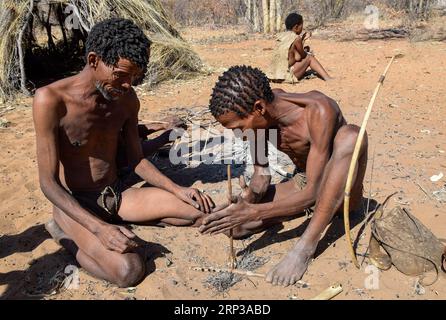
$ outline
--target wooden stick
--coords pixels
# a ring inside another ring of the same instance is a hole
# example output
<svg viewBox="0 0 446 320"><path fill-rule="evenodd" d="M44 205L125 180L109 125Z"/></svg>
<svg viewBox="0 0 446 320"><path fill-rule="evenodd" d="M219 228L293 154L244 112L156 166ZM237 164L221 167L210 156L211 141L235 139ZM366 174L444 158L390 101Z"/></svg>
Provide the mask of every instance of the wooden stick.
<svg viewBox="0 0 446 320"><path fill-rule="evenodd" d="M263 278L264 279L266 278L266 274L256 273L255 273L251 271L222 268L208 267L191 267L191 269L195 271L208 272L214 273L223 272L228 272L240 275L251 277ZM301 280L300 280L296 282L296 284L303 285L308 285L307 283Z"/></svg>
<svg viewBox="0 0 446 320"><path fill-rule="evenodd" d="M217 273L220 272L228 272L232 273L246 276L251 277L266 278L266 275L264 274L255 273L251 271L240 270L223 268L205 267L192 267L192 270L196 271L207 272Z"/></svg>
<svg viewBox="0 0 446 320"><path fill-rule="evenodd" d="M422 190L424 194L428 196L428 198L434 201L436 200L425 190L425 188L418 183L417 182L413 182L421 189L421 192Z"/></svg>
<svg viewBox="0 0 446 320"><path fill-rule="evenodd" d="M334 297L336 296L343 291L342 285L340 284L335 284L325 290L321 293L315 297L310 300L330 300Z"/></svg>
<svg viewBox="0 0 446 320"><path fill-rule="evenodd" d="M229 258L231 270L235 269L236 265L236 258L234 253L233 238L233 229L231 229L229 233L229 237L230 245L229 244L230 250ZM229 163L227 166L228 192L228 196L229 204L233 203L232 202L232 189L231 176L232 178L231 170L231 166Z"/></svg>
<svg viewBox="0 0 446 320"><path fill-rule="evenodd" d="M344 223L346 238L351 256L353 262L358 269L360 268L352 243L350 231L350 223L349 219L350 207L350 196L352 185L353 176L355 172L360 150L364 137L367 124L374 104L378 94L383 84L390 67L396 58L403 56L399 53L398 55L394 55L381 76L378 83L368 107L362 124L358 136L352 157L351 163L349 168L347 180L345 188L344 207Z"/></svg>
<svg viewBox="0 0 446 320"><path fill-rule="evenodd" d="M141 119L143 120L139 120L139 124L144 124L142 125L151 124L169 124L169 122L163 121L152 121Z"/></svg>

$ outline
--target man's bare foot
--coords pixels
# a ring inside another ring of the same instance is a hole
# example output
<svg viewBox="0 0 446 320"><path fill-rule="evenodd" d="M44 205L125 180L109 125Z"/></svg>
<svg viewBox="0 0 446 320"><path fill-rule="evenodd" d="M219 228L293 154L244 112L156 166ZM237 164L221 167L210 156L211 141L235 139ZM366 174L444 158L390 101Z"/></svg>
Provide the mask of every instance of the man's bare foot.
<svg viewBox="0 0 446 320"><path fill-rule="evenodd" d="M59 226L54 219L51 219L45 224L45 228L50 234L55 241L60 245L61 245L60 241L64 239L72 240L64 233L64 232Z"/></svg>
<svg viewBox="0 0 446 320"><path fill-rule="evenodd" d="M283 258L281 262L268 272L266 280L274 285L278 285L286 287L295 284L299 280L300 280L306 271L309 263L315 252L317 244L307 244L302 241L298 241L294 248Z"/></svg>

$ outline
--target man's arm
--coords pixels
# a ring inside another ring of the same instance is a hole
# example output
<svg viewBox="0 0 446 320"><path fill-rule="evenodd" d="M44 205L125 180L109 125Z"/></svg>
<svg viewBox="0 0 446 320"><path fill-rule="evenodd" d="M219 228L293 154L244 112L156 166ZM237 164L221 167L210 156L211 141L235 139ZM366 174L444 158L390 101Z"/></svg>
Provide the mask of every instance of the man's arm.
<svg viewBox="0 0 446 320"><path fill-rule="evenodd" d="M247 187L243 176L240 179L240 185L242 189L241 198L250 203L257 203L261 201L266 193L271 181L271 176L269 168L268 155L268 134L267 130L259 130L252 136L250 142L250 148L251 159L253 159L254 167L254 172L251 178L249 186Z"/></svg>
<svg viewBox="0 0 446 320"><path fill-rule="evenodd" d="M175 183L161 172L148 160L144 157L138 134L138 114L140 107L140 103L135 92L132 92L128 104L130 114L124 126L123 131L129 164L134 170L136 174L149 184L167 191L173 194L185 202L204 212L209 213L214 206L212 199L208 196L199 192L198 189L181 187Z"/></svg>
<svg viewBox="0 0 446 320"><path fill-rule="evenodd" d="M130 166L143 180L152 185L175 194L179 186L160 172L151 162L144 158L141 144L139 140L138 129L138 114L140 107L139 99L136 97L136 93L133 92L131 98L129 98L127 107L128 107L130 113L127 120L124 125L123 132L126 148L127 157Z"/></svg>
<svg viewBox="0 0 446 320"><path fill-rule="evenodd" d="M37 91L33 103L33 116L36 134L37 155L37 159L39 174L39 180L42 191L49 201L82 226L100 238L102 242L108 249L123 252L133 245L129 239L133 235L124 230L110 229L107 224L84 209L80 205L61 185L59 175L59 116L62 104L54 93L49 88L44 88ZM118 241L109 241L115 237Z"/></svg>
<svg viewBox="0 0 446 320"><path fill-rule="evenodd" d="M304 44L303 46L304 41L303 38L299 37L298 36L294 43L295 57L294 57L297 63L298 62L306 58L308 53L304 50Z"/></svg>

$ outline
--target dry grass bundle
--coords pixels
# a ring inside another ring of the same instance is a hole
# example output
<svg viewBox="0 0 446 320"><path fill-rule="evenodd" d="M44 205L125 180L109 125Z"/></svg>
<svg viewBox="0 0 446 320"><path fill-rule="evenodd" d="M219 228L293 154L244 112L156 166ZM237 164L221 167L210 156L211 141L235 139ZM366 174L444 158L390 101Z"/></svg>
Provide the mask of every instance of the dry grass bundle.
<svg viewBox="0 0 446 320"><path fill-rule="evenodd" d="M189 75L203 71L203 65L199 57L183 39L168 18L159 0L2 0L0 4L0 100L5 100L13 97L20 91L26 93L31 86L27 79L29 70L37 59L35 53L44 50L49 54L45 57L76 55L81 58L83 51L83 44L86 35L93 25L103 20L113 17L121 17L130 19L140 26L153 41L150 64L148 69L147 80L150 85L172 78L183 78ZM42 30L46 30L48 42L43 44L43 49L39 36ZM74 29L68 28L66 22L77 22ZM53 38L59 38L62 45L53 44ZM63 35L63 42L60 36Z"/></svg>
<svg viewBox="0 0 446 320"><path fill-rule="evenodd" d="M151 57L147 73L147 80L149 84L154 84L169 79L186 78L198 72L204 72L202 61L184 40L174 37L165 37L157 35L153 35L151 38L153 42L151 52Z"/></svg>
<svg viewBox="0 0 446 320"><path fill-rule="evenodd" d="M225 293L233 286L237 283L243 280L246 277L241 274L236 273L228 271L222 271L209 275L204 281L204 286L217 292L218 293ZM254 253L246 252L237 263L238 270L253 271L259 268L267 263L269 259L264 257L259 257L253 254ZM204 270L207 268L203 268Z"/></svg>
<svg viewBox="0 0 446 320"><path fill-rule="evenodd" d="M18 60L19 58L19 52L17 46L17 41L20 35L24 21L29 11L29 1L19 1L15 2L7 0L0 2L0 100L10 96L20 87L20 69Z"/></svg>

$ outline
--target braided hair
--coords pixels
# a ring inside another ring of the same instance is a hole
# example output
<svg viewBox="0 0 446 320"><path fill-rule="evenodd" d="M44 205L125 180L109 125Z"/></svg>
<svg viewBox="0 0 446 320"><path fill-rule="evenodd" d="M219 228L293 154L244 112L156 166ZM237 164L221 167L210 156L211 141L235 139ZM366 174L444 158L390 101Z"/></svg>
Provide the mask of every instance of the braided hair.
<svg viewBox="0 0 446 320"><path fill-rule="evenodd" d="M234 66L225 72L219 78L213 89L210 102L209 108L213 116L217 117L227 112L233 111L239 116L243 118L253 111L255 102L261 99L263 99L270 103L275 99L267 77L260 69L242 65L244 66Z"/></svg>
<svg viewBox="0 0 446 320"><path fill-rule="evenodd" d="M86 45L86 56L91 52L95 52L107 66L115 66L120 58L127 59L134 63L146 73L149 56L148 52L151 42L141 29L130 20L121 18L111 18L98 23L91 30L87 38Z"/></svg>

